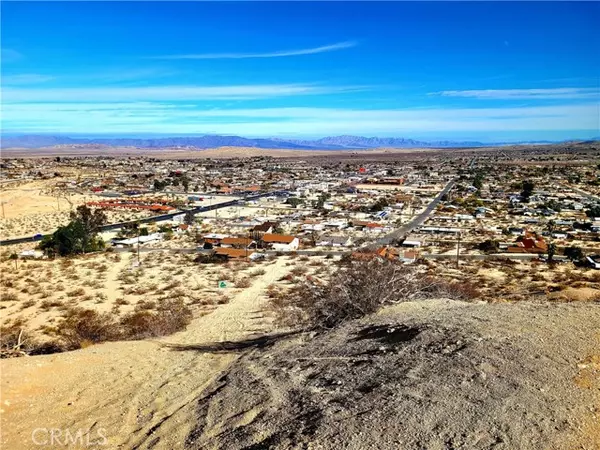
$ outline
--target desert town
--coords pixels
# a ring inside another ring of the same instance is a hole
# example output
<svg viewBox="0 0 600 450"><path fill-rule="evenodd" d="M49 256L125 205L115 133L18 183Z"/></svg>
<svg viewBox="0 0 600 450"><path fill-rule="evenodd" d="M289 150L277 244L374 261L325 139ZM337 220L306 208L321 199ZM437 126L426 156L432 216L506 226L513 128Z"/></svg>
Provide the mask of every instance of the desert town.
<svg viewBox="0 0 600 450"><path fill-rule="evenodd" d="M99 264L114 275L145 269L155 261L181 257L212 268L236 262L243 266L290 257L339 259L345 255L371 253L407 264L426 264L454 279L466 281L476 273L486 299L511 291L508 270L536 271L525 292L560 297L579 296L598 297L594 286L600 270L600 189L597 147L591 146L572 153L572 149L529 151L452 152L442 156L419 153L356 162L345 158L326 165L317 158L295 158L159 159L141 156L119 157L5 158L2 163L2 218L0 222L6 294L2 304L5 322L28 315L40 307L33 296L23 306L22 293L37 293L44 304L59 304L70 297L69 292L62 293L7 286L11 277L9 267L27 264L30 278L43 279L40 272L55 267L54 255L40 249L39 240L69 222L69 213L82 204L105 212L107 218L99 233L107 259L124 262ZM107 288L102 273L97 283L84 286L68 281L90 303ZM566 272L576 278L573 288L556 282ZM111 300L127 304L133 286ZM221 280L201 280L215 287ZM45 314L35 321L47 325ZM101 252L86 257L104 259ZM86 292L95 284L100 292ZM46 313L58 307L44 306ZM489 270L474 270L485 265Z"/></svg>
<svg viewBox="0 0 600 450"><path fill-rule="evenodd" d="M398 263L429 279L438 279L436 295L463 301L493 303L520 302L581 303L592 305L600 300L600 149L598 143L572 145L441 151L372 152L325 155L290 152L289 156L209 157L198 154L86 156L3 157L0 183L2 191L1 244L3 357L59 353L106 346L133 339L132 349L148 343L147 338L178 337L179 346L208 341L229 342L245 337L249 331L272 332L296 319L289 304L282 320L282 304L307 282L317 286L335 277L335 268L344 262L376 259ZM102 212L92 250L71 254L56 242L75 217ZM5 389L20 408L13 408L12 424L34 412L23 406L28 397L11 390L22 373L45 379L34 367L16 368L21 358L14 358L8 366ZM135 437L123 442L123 428L110 441L134 448L140 432L131 420L124 427ZM27 420L4 434L5 442L27 441ZM150 382L146 373L134 376L135 383ZM126 407L114 398L115 411ZM201 377L202 383L213 376L209 371Z"/></svg>

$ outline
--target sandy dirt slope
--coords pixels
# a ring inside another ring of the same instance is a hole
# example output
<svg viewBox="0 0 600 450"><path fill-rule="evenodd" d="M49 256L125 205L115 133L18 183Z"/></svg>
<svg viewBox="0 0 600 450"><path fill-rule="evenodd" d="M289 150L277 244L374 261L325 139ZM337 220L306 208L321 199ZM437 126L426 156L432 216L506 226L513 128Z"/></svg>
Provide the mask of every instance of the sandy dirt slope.
<svg viewBox="0 0 600 450"><path fill-rule="evenodd" d="M188 449L301 449L527 449L574 449L597 450L600 446L600 305L580 304L472 304L434 300L402 304L379 315L349 324L331 333L313 336L305 335L277 343L273 348L256 350L235 362L198 400L196 427L186 441Z"/></svg>
<svg viewBox="0 0 600 450"><path fill-rule="evenodd" d="M190 351L174 351L163 344L194 345L226 340L239 340L258 332L270 331L271 326L261 311L266 287L284 275L291 269L281 258L274 264L265 267L267 273L256 278L251 287L240 292L227 304L221 306L209 315L194 320L187 330L158 341L115 342L90 347L70 353L5 360L1 362L2 448L13 449L40 448L32 442L32 431L37 428L58 428L76 433L79 429L92 431L88 434L97 437L99 429L109 440L109 448L150 448L155 441L160 443L159 448L179 448L178 443L184 442L194 423L196 401L209 384L239 356L232 354L215 354Z"/></svg>

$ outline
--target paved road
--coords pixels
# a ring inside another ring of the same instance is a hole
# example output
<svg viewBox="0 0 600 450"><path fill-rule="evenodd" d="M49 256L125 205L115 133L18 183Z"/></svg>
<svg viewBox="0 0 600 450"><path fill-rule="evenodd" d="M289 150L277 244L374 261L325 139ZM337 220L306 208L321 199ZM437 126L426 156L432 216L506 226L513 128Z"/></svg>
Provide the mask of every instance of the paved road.
<svg viewBox="0 0 600 450"><path fill-rule="evenodd" d="M247 196L243 198L215 204L208 206L202 206L194 208L190 210L183 211L155 216L134 221L123 222L110 224L100 227L100 232L115 230L130 224L141 223L152 223L171 220L175 217L184 215L188 212L199 213L219 209L236 205L240 202L243 201L253 200L265 197L287 193L284 189L279 191L275 191ZM37 235L26 237L0 241L0 246L12 245L17 244L41 240L44 235L38 234Z"/></svg>
<svg viewBox="0 0 600 450"><path fill-rule="evenodd" d="M566 184L562 185L566 187L583 196L587 197L588 199L600 202L600 196L597 196L588 192L582 190Z"/></svg>
<svg viewBox="0 0 600 450"><path fill-rule="evenodd" d="M476 161L477 157L473 157L470 162L468 166L469 171L471 169L472 169Z"/></svg>
<svg viewBox="0 0 600 450"><path fill-rule="evenodd" d="M378 239L373 243L368 244L368 248L391 244L393 240L397 240L411 233L416 228L422 225L436 208L443 196L449 192L454 187L456 180L450 180L447 184L427 207L423 212L416 216L409 222L394 230L394 231L383 237Z"/></svg>

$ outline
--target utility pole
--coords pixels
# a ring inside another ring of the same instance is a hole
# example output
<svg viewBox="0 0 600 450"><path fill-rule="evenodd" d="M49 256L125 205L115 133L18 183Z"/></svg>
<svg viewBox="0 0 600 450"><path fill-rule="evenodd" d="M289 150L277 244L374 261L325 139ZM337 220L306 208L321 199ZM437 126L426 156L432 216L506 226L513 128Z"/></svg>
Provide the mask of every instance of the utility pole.
<svg viewBox="0 0 600 450"><path fill-rule="evenodd" d="M461 232L459 230L458 237L457 246L457 250L456 259L457 269L459 269L460 253L460 252Z"/></svg>
<svg viewBox="0 0 600 450"><path fill-rule="evenodd" d="M140 228L138 223L137 230L137 252L138 268L140 265Z"/></svg>
<svg viewBox="0 0 600 450"><path fill-rule="evenodd" d="M247 243L246 245L245 243L245 259L248 260L248 247L250 244L251 243ZM247 239L252 240L250 239L251 233L251 231L249 231L249 238Z"/></svg>

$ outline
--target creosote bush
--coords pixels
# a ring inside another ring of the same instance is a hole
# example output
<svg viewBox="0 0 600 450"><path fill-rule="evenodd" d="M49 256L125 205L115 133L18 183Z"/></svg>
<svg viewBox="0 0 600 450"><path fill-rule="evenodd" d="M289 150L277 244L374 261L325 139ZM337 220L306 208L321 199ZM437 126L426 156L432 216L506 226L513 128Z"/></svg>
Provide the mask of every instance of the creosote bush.
<svg viewBox="0 0 600 450"><path fill-rule="evenodd" d="M346 261L324 281L314 277L308 277L291 288L286 295L271 295L271 305L278 322L285 326L296 326L300 324L313 328L331 328L345 321L359 318L374 313L384 306L411 300L431 298L448 298L465 300L479 297L479 292L473 287L455 282L451 283L419 272L417 268L377 258L357 261L353 260Z"/></svg>
<svg viewBox="0 0 600 450"><path fill-rule="evenodd" d="M26 330L25 323L16 323L8 327L3 327L0 334L0 357L9 357L74 350L105 341L141 339L166 335L185 329L192 319L192 312L181 299L171 299L163 302L152 311L147 308L156 306L147 303L139 306L120 320L116 320L113 315L79 307L68 308L63 317L52 332L56 338L49 342L40 342L32 338Z"/></svg>
<svg viewBox="0 0 600 450"><path fill-rule="evenodd" d="M163 302L159 304L155 311L150 311L144 307L138 308L133 312L125 316L121 321L122 328L128 339L141 339L149 337L154 337L166 335L185 329L192 319L192 312L184 303L181 299L171 299Z"/></svg>
<svg viewBox="0 0 600 450"><path fill-rule="evenodd" d="M10 325L0 327L0 358L5 358L50 353L61 351L60 347L57 343L51 342L40 342L29 332L25 330L23 324L18 321Z"/></svg>

